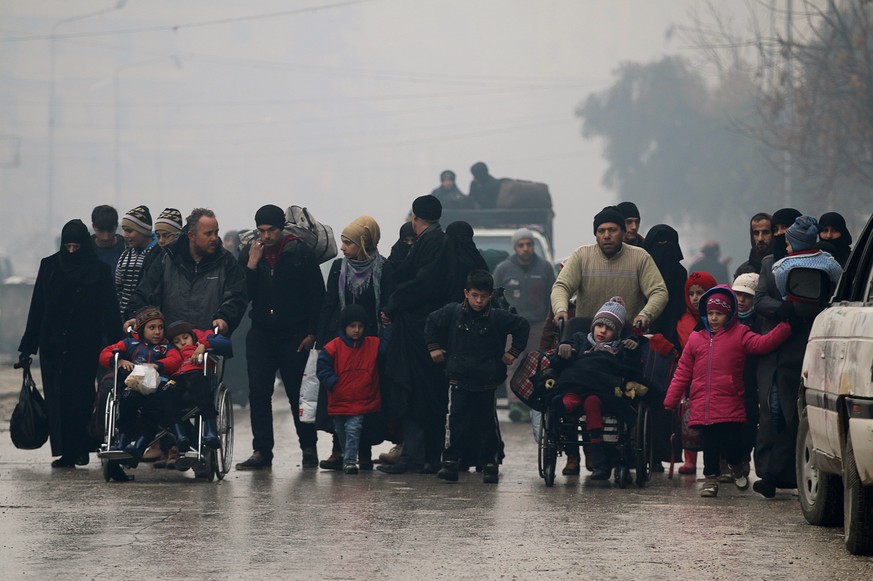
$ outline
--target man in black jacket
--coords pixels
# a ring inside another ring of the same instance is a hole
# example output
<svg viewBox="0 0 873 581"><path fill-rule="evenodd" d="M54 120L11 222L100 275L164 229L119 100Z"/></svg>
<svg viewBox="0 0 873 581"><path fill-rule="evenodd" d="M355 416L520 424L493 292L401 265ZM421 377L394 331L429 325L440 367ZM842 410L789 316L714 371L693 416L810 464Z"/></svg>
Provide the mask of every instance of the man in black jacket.
<svg viewBox="0 0 873 581"><path fill-rule="evenodd" d="M124 314L126 328L133 325L133 314L148 305L158 305L168 321L187 320L194 328L205 329L218 328L221 334L229 336L242 320L248 300L246 294L244 273L231 254L222 247L218 232L218 222L212 210L197 208L192 211L182 235L172 246L172 252L166 252L149 266L137 288L131 296Z"/></svg>
<svg viewBox="0 0 873 581"><path fill-rule="evenodd" d="M402 453L397 464L379 466L378 470L393 474L421 471L428 464L427 471L435 473L439 468L445 420L447 397L441 371L432 361L424 341L424 328L427 315L451 301L448 281L452 279L451 273L445 272L445 234L438 223L442 213L442 205L436 197L428 195L417 197L412 206L412 225L416 238L406 258L395 271L396 289L383 309L383 323L393 325L392 340L388 350L385 372L382 378L383 410L388 420L401 422L404 440Z"/></svg>
<svg viewBox="0 0 873 581"><path fill-rule="evenodd" d="M271 467L274 443L271 403L276 372L280 372L290 405L301 449L303 467L318 467L315 424L300 423L299 412L300 387L309 354L315 341L320 311L325 292L323 277L316 260L311 252L297 237L284 232L285 216L280 207L265 204L254 216L259 238L240 252L239 263L245 267L247 291L252 301L250 316L253 324L246 341L246 354L248 367L250 412L253 437L253 454L249 459L236 465L237 470L253 470Z"/></svg>

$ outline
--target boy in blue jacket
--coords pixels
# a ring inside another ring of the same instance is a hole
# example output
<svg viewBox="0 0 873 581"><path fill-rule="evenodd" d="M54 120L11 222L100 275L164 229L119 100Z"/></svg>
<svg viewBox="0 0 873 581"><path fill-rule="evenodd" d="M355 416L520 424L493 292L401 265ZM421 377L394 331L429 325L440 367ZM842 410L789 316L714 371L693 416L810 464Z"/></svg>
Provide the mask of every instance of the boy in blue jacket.
<svg viewBox="0 0 873 581"><path fill-rule="evenodd" d="M446 425L446 447L438 477L448 481L458 481L458 466L462 451L467 445L479 443L479 462L483 467L483 483L497 483L499 478L500 433L496 413L495 391L505 379L507 366L512 364L526 346L529 332L529 323L523 318L504 310L490 307L494 284L491 274L483 270L474 270L468 275L464 291L465 301L447 305L429 315L425 327L425 337L433 362L445 363L449 384L449 400ZM508 334L512 337L511 349L505 350Z"/></svg>

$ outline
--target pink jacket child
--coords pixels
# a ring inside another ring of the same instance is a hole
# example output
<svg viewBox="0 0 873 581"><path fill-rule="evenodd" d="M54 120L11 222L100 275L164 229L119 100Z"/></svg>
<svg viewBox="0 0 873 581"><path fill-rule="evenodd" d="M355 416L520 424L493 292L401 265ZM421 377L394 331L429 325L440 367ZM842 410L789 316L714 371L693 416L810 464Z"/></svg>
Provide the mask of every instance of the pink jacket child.
<svg viewBox="0 0 873 581"><path fill-rule="evenodd" d="M727 285L718 285L706 292L700 300L700 325L690 336L681 356L664 401L665 409L675 409L690 385L690 400L689 426L700 427L704 454L704 483L701 488L701 496L715 497L718 491L717 478L721 475L720 458L724 457L730 465L736 485L743 490L748 487L748 480L741 468L742 454L739 447L741 428L746 421L744 398L745 388L743 377L746 355L765 355L784 343L791 334L791 327L784 321L766 335L759 335L737 321L737 297Z"/></svg>

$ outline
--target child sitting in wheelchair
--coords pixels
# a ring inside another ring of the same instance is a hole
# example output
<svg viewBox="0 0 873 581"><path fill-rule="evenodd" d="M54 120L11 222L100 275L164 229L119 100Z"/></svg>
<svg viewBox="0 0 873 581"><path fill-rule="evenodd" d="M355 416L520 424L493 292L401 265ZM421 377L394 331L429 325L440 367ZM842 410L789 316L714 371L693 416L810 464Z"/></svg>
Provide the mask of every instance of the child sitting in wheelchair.
<svg viewBox="0 0 873 581"><path fill-rule="evenodd" d="M226 337L193 328L189 322L177 321L170 325L167 331L167 337L175 347L166 356L165 367L174 369L174 374L163 392L165 415L171 425L171 432L176 440L179 456L176 466L179 470L181 457L192 447L187 430L182 420L186 397L196 405L203 420L204 432L202 443L209 448L218 449L220 445L217 423L217 411L214 404L210 377L204 374L204 355L208 348L220 356L232 356L231 341Z"/></svg>
<svg viewBox="0 0 873 581"><path fill-rule="evenodd" d="M138 463L155 434L161 411L158 392L146 395L137 390L125 388L124 382L136 365L144 365L154 367L160 377L173 372L174 368L166 369L164 360L171 347L164 336L164 316L157 307L147 306L137 312L135 320L135 335L103 348L98 360L103 368L111 368L114 363L114 355L118 353L117 389L121 390L117 423L119 434L117 442L112 446L112 450L123 451L130 455Z"/></svg>
<svg viewBox="0 0 873 581"><path fill-rule="evenodd" d="M607 301L599 310L593 319L590 332L578 331L559 345L557 353L551 363L552 372L558 374L551 403L556 411L569 415L578 414L580 406L586 417L585 425L590 444L585 448L593 467L592 480L608 480L613 467L608 462L603 440L603 411L604 407L613 414L624 418L627 422L632 423L636 415L623 388L626 381L641 381L639 356L635 350L638 344L632 339L621 339L621 332L625 323L626 311L623 299L616 296Z"/></svg>

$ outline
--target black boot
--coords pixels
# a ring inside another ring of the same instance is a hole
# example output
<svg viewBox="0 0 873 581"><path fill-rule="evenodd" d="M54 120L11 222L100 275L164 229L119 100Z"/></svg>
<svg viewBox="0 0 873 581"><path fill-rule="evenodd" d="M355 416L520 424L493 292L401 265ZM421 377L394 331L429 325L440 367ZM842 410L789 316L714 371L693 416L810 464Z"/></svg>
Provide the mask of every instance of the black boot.
<svg viewBox="0 0 873 581"><path fill-rule="evenodd" d="M497 484L499 480L499 468L497 464L491 463L487 463L483 468L483 483L490 484Z"/></svg>
<svg viewBox="0 0 873 581"><path fill-rule="evenodd" d="M131 440L129 436L125 433L121 433L116 444L111 449L116 450L122 451L127 447Z"/></svg>
<svg viewBox="0 0 873 581"><path fill-rule="evenodd" d="M172 424L172 432L176 441L176 445L179 455L182 455L190 449L190 441L187 436L185 428L181 423Z"/></svg>
<svg viewBox="0 0 873 581"><path fill-rule="evenodd" d="M216 418L212 418L208 419L204 419L204 433L202 441L203 445L212 449L216 449L220 448L221 444L218 434L217 422Z"/></svg>
<svg viewBox="0 0 873 581"><path fill-rule="evenodd" d="M459 472L458 461L443 461L441 469L437 473L437 477L443 480L454 482L459 480Z"/></svg>
<svg viewBox="0 0 873 581"><path fill-rule="evenodd" d="M135 468L141 460L143 455L151 442L142 436L134 442L127 445L124 449L131 457L129 464L130 468Z"/></svg>
<svg viewBox="0 0 873 581"><path fill-rule="evenodd" d="M591 480L609 480L611 473L611 469L607 466L603 442L592 442L588 447L588 453L590 457L592 465L594 469L591 476Z"/></svg>

